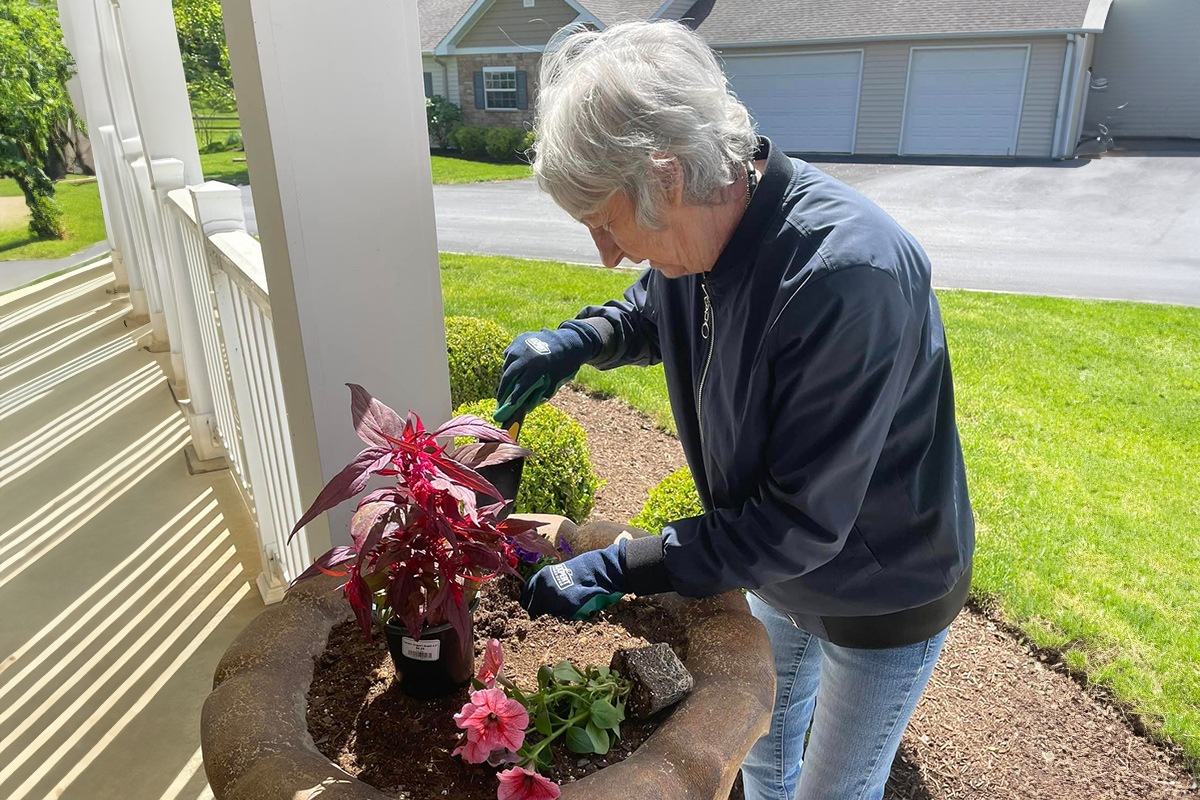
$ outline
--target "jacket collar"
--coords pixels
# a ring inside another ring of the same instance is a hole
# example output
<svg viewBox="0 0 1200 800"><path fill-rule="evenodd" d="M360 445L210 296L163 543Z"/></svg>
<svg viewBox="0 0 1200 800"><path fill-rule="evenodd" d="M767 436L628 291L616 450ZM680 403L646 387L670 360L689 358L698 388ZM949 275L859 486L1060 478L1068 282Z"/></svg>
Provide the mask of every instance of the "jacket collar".
<svg viewBox="0 0 1200 800"><path fill-rule="evenodd" d="M736 281L749 263L753 261L762 240L781 205L793 176L794 168L790 159L766 137L759 137L758 147L753 160L767 160L762 176L745 212L711 271L706 274L706 282L711 285Z"/></svg>

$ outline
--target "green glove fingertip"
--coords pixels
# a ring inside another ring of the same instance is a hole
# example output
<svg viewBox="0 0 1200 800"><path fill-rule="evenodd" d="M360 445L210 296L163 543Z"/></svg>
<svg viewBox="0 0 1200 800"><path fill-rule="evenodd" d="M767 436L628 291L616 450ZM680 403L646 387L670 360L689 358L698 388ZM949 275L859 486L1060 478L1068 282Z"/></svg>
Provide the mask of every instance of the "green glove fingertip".
<svg viewBox="0 0 1200 800"><path fill-rule="evenodd" d="M572 617L573 620L585 620L590 617L593 613L616 604L625 594L621 592L607 593L609 594L598 595L587 601Z"/></svg>
<svg viewBox="0 0 1200 800"><path fill-rule="evenodd" d="M540 394L548 384L548 378L543 375L527 390L515 399L510 396L493 414L493 419L502 425L506 423L519 410L524 408L527 413L546 399Z"/></svg>

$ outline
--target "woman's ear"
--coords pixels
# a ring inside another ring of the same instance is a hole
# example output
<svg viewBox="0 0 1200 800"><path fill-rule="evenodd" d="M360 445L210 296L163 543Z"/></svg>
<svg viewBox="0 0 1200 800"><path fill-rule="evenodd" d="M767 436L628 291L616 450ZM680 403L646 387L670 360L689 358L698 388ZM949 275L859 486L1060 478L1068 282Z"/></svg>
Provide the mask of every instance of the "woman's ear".
<svg viewBox="0 0 1200 800"><path fill-rule="evenodd" d="M680 208L683 204L683 193L684 185L682 170L677 159L671 153L655 153L652 157L658 170L663 192L667 200L668 208Z"/></svg>

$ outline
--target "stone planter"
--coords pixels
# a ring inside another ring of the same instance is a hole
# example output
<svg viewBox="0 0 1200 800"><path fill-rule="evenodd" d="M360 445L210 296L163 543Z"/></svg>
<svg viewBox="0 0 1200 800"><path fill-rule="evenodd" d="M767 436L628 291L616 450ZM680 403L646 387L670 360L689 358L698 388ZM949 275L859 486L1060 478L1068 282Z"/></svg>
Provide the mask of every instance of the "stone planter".
<svg viewBox="0 0 1200 800"><path fill-rule="evenodd" d="M217 800L387 800L385 794L345 773L317 750L306 728L306 698L317 656L323 651L331 627L352 619L349 607L337 590L338 579L322 576L291 589L283 602L264 611L242 632L225 653L214 676L214 689L205 702L200 726L206 775ZM695 677L695 689L631 757L562 788L564 800L642 800L651 796L673 800L725 800L749 747L767 731L775 691L771 649L764 627L750 615L741 593L733 592L696 602L672 594L662 599L685 622L690 640L686 665ZM535 517L550 522L548 536L563 538L577 552L601 548L631 529L610 523L592 523L580 529L561 517Z"/></svg>

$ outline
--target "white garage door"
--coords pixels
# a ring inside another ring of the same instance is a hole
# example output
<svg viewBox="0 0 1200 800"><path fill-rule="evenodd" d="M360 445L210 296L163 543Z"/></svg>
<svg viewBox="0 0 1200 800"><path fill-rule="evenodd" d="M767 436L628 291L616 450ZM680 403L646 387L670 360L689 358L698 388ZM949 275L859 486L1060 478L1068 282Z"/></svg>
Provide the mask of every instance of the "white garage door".
<svg viewBox="0 0 1200 800"><path fill-rule="evenodd" d="M1022 105L1029 50L1027 46L935 49L912 48L900 152L904 154L959 155L1014 155Z"/></svg>
<svg viewBox="0 0 1200 800"><path fill-rule="evenodd" d="M725 56L725 67L733 89L757 121L760 133L769 137L783 150L795 152L852 152L857 116L862 60L862 51L831 53L795 54L772 56Z"/></svg>

